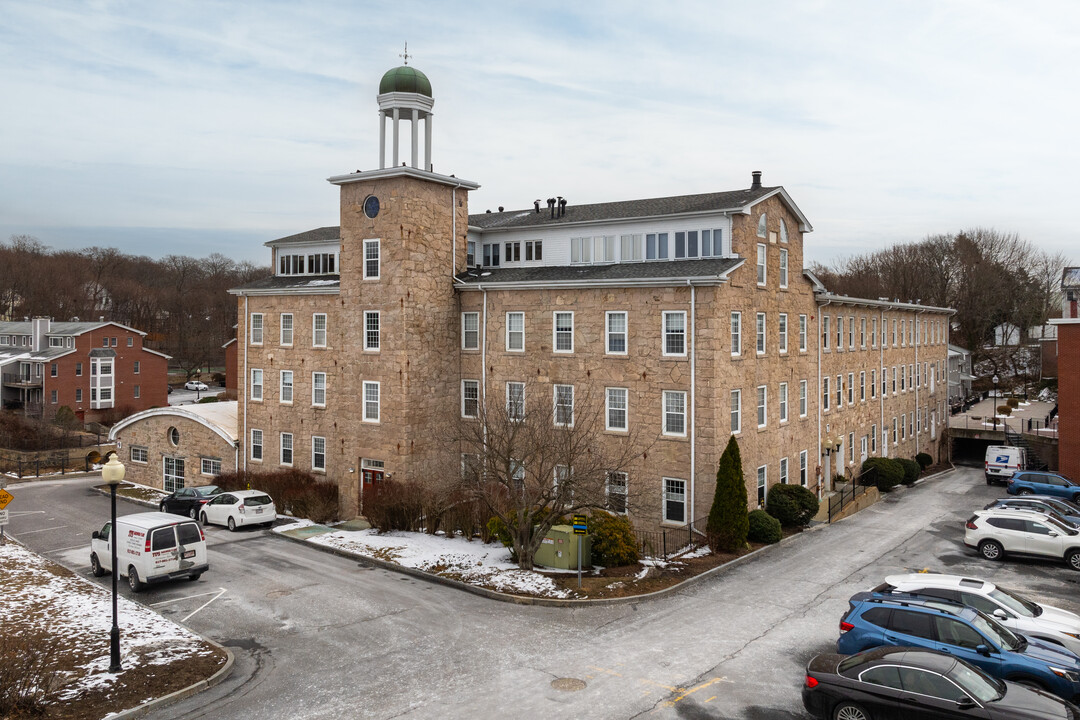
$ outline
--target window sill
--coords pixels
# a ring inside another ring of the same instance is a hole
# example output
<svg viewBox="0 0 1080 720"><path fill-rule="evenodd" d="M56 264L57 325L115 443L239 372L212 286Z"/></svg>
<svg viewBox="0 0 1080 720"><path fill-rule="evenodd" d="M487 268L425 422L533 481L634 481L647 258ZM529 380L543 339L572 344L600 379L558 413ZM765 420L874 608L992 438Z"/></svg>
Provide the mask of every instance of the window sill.
<svg viewBox="0 0 1080 720"><path fill-rule="evenodd" d="M661 527L670 528L683 528L687 527L687 522L681 522L669 521L665 520L660 523Z"/></svg>
<svg viewBox="0 0 1080 720"><path fill-rule="evenodd" d="M681 442L687 442L688 438L686 434L679 435L662 433L659 439L665 440Z"/></svg>

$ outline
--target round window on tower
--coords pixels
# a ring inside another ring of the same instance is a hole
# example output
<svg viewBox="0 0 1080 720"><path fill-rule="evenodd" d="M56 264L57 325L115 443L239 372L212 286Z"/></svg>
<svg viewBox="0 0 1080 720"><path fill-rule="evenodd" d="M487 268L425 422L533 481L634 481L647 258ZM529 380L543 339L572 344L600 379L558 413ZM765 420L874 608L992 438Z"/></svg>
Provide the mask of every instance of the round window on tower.
<svg viewBox="0 0 1080 720"><path fill-rule="evenodd" d="M373 219L377 216L380 210L380 203L378 198L373 195L369 195L364 201L363 205L364 213L368 218Z"/></svg>
<svg viewBox="0 0 1080 720"><path fill-rule="evenodd" d="M174 447L178 447L180 440L180 433L176 427L170 427L167 432L168 440L170 444Z"/></svg>

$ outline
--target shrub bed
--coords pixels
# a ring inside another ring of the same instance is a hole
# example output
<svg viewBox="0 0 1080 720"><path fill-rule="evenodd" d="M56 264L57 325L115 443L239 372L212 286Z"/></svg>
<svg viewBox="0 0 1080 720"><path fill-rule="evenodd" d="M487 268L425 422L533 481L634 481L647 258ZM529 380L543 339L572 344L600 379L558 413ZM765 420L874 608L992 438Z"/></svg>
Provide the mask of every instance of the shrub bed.
<svg viewBox="0 0 1080 720"><path fill-rule="evenodd" d="M338 485L297 469L282 469L268 472L243 471L223 474L216 477L214 483L226 491L250 488L261 490L269 494L274 501L279 512L299 518L306 518L318 523L332 522L339 519Z"/></svg>
<svg viewBox="0 0 1080 720"><path fill-rule="evenodd" d="M921 473L921 468L919 464L913 460L904 458L896 460L902 468L903 476L902 481L904 485L909 486L913 485L916 481Z"/></svg>
<svg viewBox="0 0 1080 720"><path fill-rule="evenodd" d="M866 485L874 485L882 492L889 492L904 479L904 469L897 461L891 458L873 457L867 459L862 466L863 478L862 483Z"/></svg>
<svg viewBox="0 0 1080 720"><path fill-rule="evenodd" d="M774 517L763 510L758 509L748 513L749 527L747 537L748 541L772 544L778 542L782 537L782 530L780 522Z"/></svg>
<svg viewBox="0 0 1080 720"><path fill-rule="evenodd" d="M799 485L783 484L776 484L768 492L765 510L769 514L777 519L783 527L792 527L805 525L817 514L819 507L819 501L815 494L806 488Z"/></svg>
<svg viewBox="0 0 1080 720"><path fill-rule="evenodd" d="M591 516L588 524L592 542L591 549L593 564L609 567L636 564L639 560L637 539L629 519L624 516L614 515L601 511L596 511Z"/></svg>

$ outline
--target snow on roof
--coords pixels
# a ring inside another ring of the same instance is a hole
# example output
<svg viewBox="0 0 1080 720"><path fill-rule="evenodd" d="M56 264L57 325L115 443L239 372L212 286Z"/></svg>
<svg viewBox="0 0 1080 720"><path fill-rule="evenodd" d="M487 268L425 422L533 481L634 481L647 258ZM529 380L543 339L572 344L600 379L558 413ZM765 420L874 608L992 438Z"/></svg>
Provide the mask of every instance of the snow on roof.
<svg viewBox="0 0 1080 720"><path fill-rule="evenodd" d="M227 401L211 403L197 403L189 405L154 408L131 415L114 425L109 434L110 440L115 440L119 432L128 426L145 418L159 416L169 416L184 417L203 424L234 445L238 439L238 401Z"/></svg>

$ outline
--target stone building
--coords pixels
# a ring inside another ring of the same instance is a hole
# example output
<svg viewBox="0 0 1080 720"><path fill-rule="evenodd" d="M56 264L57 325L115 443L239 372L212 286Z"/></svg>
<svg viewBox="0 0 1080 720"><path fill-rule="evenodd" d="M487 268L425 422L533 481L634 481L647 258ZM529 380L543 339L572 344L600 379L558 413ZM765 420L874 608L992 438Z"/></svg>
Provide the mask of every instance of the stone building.
<svg viewBox="0 0 1080 720"><path fill-rule="evenodd" d="M860 459L877 454L910 457L922 449L937 457L946 398L947 309L835 296L803 269L803 243L812 226L783 186L764 186L757 172L747 188L725 192L581 205L557 197L521 210L468 215L468 192L478 184L431 172L431 90L427 78L413 68L396 68L380 83L380 169L329 178L341 188L340 223L269 242L275 276L239 288L238 362L239 432L246 467L298 466L339 483L344 515L362 512L364 491L394 474L417 475L440 451L430 438L434 421L443 417L471 417L490 394L564 416L586 391L605 404L606 430L596 443L627 443L632 427L651 444L649 452L611 482L609 493L631 499L633 521L643 527L695 523L709 512L719 455L733 432L739 438L751 507L762 502L769 485L789 481L827 492L834 474L857 475ZM411 122L411 164L398 163L399 123ZM393 122L392 162L386 163L386 120ZM420 166L420 121L425 124L424 163Z"/></svg>

